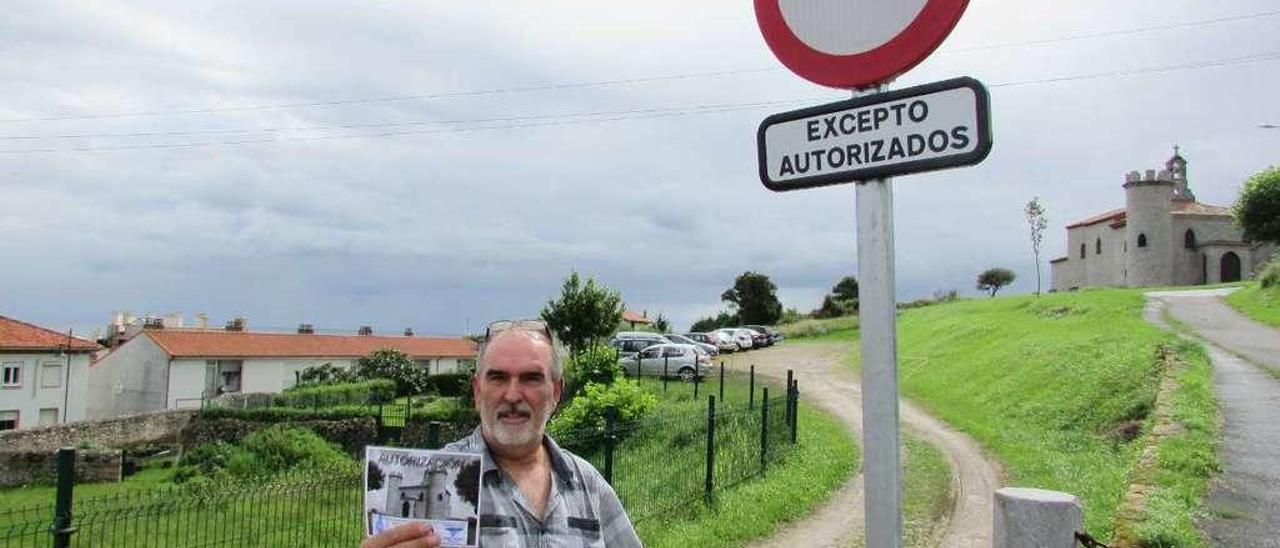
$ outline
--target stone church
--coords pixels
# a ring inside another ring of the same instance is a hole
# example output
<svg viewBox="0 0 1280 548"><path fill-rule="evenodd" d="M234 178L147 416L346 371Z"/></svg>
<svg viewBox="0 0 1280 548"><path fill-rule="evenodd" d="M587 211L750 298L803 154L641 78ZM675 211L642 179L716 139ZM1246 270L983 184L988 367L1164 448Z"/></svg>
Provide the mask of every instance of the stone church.
<svg viewBox="0 0 1280 548"><path fill-rule="evenodd" d="M1088 286L1146 286L1191 285L1237 281L1248 277L1272 256L1275 245L1246 242L1228 208L1197 202L1188 184L1187 163L1175 147L1173 156L1166 162L1164 171L1128 172L1124 183L1125 207L1096 215L1067 226L1067 255L1051 261L1053 291L1066 291Z"/></svg>

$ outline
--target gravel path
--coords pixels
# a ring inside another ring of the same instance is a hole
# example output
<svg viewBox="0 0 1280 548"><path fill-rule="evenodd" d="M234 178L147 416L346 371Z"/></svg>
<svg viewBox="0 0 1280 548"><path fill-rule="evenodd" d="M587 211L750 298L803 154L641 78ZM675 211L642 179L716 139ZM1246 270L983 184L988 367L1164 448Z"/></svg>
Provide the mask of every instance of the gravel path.
<svg viewBox="0 0 1280 548"><path fill-rule="evenodd" d="M1216 515L1202 522L1202 527L1214 546L1280 548L1280 425L1280 381L1266 374L1259 366L1280 370L1280 331L1251 321L1237 313L1219 299L1222 290L1148 293L1149 297L1163 304L1174 318L1189 326L1210 343L1205 345L1214 367L1215 384L1224 414L1222 453L1225 471L1214 481L1209 497L1209 505Z"/></svg>
<svg viewBox="0 0 1280 548"><path fill-rule="evenodd" d="M903 400L900 407L902 422L924 440L939 448L949 460L955 501L948 522L937 524L937 545L947 547L983 547L991 545L992 496L1000 481L1000 468L986 459L977 443ZM733 370L746 371L751 364L755 364L757 373L785 382L786 369L793 369L797 375L802 399L816 404L841 419L861 444L861 388L857 378L843 363L844 354L854 351L854 347L840 344L784 343L771 348L725 357L726 364ZM769 538L753 545L770 547L841 547L861 545L863 540L864 508L862 475L858 474L841 487L827 503L799 521L786 525Z"/></svg>

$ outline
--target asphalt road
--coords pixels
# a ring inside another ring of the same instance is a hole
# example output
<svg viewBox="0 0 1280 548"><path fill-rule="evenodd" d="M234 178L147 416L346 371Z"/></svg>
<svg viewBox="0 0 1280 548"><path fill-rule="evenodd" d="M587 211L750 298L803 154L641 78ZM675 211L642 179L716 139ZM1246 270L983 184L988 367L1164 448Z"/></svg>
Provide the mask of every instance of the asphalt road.
<svg viewBox="0 0 1280 548"><path fill-rule="evenodd" d="M1213 546L1280 548L1280 381L1262 368L1280 369L1280 331L1254 322L1240 315L1220 300L1221 290L1149 293L1149 297L1161 301L1174 318L1190 327L1211 344L1205 344L1214 367L1215 383L1224 414L1222 453L1224 471L1214 482L1208 498L1212 515L1201 523Z"/></svg>

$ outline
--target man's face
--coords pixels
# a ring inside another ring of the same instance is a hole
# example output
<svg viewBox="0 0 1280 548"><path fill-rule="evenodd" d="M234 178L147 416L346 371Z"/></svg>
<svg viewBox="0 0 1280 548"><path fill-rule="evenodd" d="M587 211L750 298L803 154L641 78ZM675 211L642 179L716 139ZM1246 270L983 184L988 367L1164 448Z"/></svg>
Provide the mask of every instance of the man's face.
<svg viewBox="0 0 1280 548"><path fill-rule="evenodd" d="M541 441L547 421L561 395L562 383L551 379L550 370L552 351L550 344L536 335L525 331L512 330L499 333L489 343L479 368L480 372L473 381L473 390L486 441L500 451L536 450Z"/></svg>

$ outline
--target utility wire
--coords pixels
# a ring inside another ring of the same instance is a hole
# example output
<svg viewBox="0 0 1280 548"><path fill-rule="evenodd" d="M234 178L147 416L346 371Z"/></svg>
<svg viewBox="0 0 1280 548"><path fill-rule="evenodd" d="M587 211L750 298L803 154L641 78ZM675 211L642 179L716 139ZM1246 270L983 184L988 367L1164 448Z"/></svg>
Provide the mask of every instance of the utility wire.
<svg viewBox="0 0 1280 548"><path fill-rule="evenodd" d="M276 104L196 108L190 109L160 110L94 114L0 119L0 123L83 120L199 114L221 112L237 112L354 105L510 94L671 81L781 71L780 67L773 66L708 72L650 76L620 79L550 84L480 90L436 93ZM942 50L941 54L1011 48L1136 34L1140 33L1219 24L1280 15L1280 9L1264 12L1185 22L1027 41L984 45Z"/></svg>
<svg viewBox="0 0 1280 548"><path fill-rule="evenodd" d="M550 115L543 117L521 117L527 123L487 125L472 127L387 131L383 132L272 138L159 144L149 144L8 150L0 150L0 155L9 154L104 151L148 149L173 149L212 146L229 146L283 142L362 138L380 138L409 135L446 134L584 124L729 112L764 108L793 103L809 103L826 99L811 98L760 102L708 105L680 108L666 108L563 115ZM992 88L1045 84L1104 78L1124 77L1181 70L1187 70L1280 60L1280 50L1226 59L1209 60L1146 68L990 84ZM496 122L504 119L489 119ZM584 119L572 118L590 116Z"/></svg>

